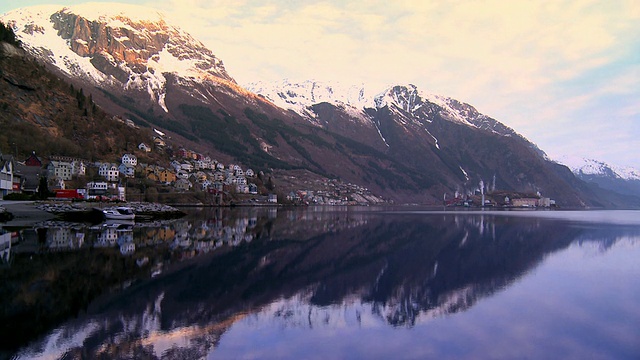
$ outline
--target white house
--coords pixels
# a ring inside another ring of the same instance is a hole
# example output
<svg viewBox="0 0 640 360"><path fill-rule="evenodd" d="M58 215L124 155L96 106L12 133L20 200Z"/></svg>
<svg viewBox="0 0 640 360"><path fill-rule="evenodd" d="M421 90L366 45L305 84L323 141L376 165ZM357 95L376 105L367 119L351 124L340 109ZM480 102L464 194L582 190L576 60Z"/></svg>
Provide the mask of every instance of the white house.
<svg viewBox="0 0 640 360"><path fill-rule="evenodd" d="M48 164L47 169L49 177L60 179L64 180L64 181L72 179L72 165L70 162L62 161L57 161L53 160Z"/></svg>
<svg viewBox="0 0 640 360"><path fill-rule="evenodd" d="M249 167L245 173L246 176L249 177L253 177L255 176L255 172L251 169Z"/></svg>
<svg viewBox="0 0 640 360"><path fill-rule="evenodd" d="M125 176L131 178L133 178L135 173L135 169L134 166L129 165L122 163L118 168L119 172Z"/></svg>
<svg viewBox="0 0 640 360"><path fill-rule="evenodd" d="M118 167L114 164L106 163L104 163L99 166L98 174L106 179L107 181L112 182L118 181L119 175L119 171Z"/></svg>
<svg viewBox="0 0 640 360"><path fill-rule="evenodd" d="M212 169L214 168L214 164L213 163L209 157L205 157L201 159L196 161L195 162L195 169Z"/></svg>
<svg viewBox="0 0 640 360"><path fill-rule="evenodd" d="M185 190L183 191L189 190L192 186L192 185L188 180L184 179L179 179L174 183L174 187L179 190Z"/></svg>
<svg viewBox="0 0 640 360"><path fill-rule="evenodd" d="M120 251L122 255L130 255L134 253L135 251L135 243L131 242L127 242L120 245Z"/></svg>
<svg viewBox="0 0 640 360"><path fill-rule="evenodd" d="M107 194L107 190L108 186L106 182L90 182L86 184L87 196L88 199L94 198L98 196L103 196Z"/></svg>
<svg viewBox="0 0 640 360"><path fill-rule="evenodd" d="M6 156L0 156L0 194L3 196L8 194L12 192L13 190L14 171L13 170L13 161L12 157Z"/></svg>
<svg viewBox="0 0 640 360"><path fill-rule="evenodd" d="M162 138L158 137L154 137L153 140L155 145L159 147L163 147L167 145L166 144L164 140Z"/></svg>
<svg viewBox="0 0 640 360"><path fill-rule="evenodd" d="M181 170L181 163L175 160L173 160L172 162L171 160L170 166L174 168L176 172Z"/></svg>
<svg viewBox="0 0 640 360"><path fill-rule="evenodd" d="M152 149L148 145L144 143L140 143L137 148L146 152L151 152Z"/></svg>
<svg viewBox="0 0 640 360"><path fill-rule="evenodd" d="M181 170L176 173L176 177L180 179L188 179L189 175L189 173L185 171Z"/></svg>
<svg viewBox="0 0 640 360"><path fill-rule="evenodd" d="M213 184L210 180L206 180L200 183L200 184L203 191L207 189L213 185Z"/></svg>
<svg viewBox="0 0 640 360"><path fill-rule="evenodd" d="M123 186L118 186L117 189L118 199L121 201L126 201L126 188Z"/></svg>
<svg viewBox="0 0 640 360"><path fill-rule="evenodd" d="M122 157L121 163L125 165L136 166L138 161L136 156L132 154L124 154Z"/></svg>
<svg viewBox="0 0 640 360"><path fill-rule="evenodd" d="M72 175L79 176L84 176L86 173L86 166L84 162L76 159L71 162L71 169Z"/></svg>
<svg viewBox="0 0 640 360"><path fill-rule="evenodd" d="M221 171L216 171L213 175L213 180L216 181L223 182L225 178L225 174Z"/></svg>

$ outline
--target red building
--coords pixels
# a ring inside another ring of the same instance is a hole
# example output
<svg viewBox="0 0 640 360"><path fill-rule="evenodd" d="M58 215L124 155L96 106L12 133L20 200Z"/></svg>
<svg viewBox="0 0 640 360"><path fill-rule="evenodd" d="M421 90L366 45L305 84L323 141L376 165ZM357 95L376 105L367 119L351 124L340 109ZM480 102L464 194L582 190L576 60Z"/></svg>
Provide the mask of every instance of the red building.
<svg viewBox="0 0 640 360"><path fill-rule="evenodd" d="M42 165L42 161L35 155L35 150L27 160L25 160L25 165L27 166L40 167L41 169Z"/></svg>

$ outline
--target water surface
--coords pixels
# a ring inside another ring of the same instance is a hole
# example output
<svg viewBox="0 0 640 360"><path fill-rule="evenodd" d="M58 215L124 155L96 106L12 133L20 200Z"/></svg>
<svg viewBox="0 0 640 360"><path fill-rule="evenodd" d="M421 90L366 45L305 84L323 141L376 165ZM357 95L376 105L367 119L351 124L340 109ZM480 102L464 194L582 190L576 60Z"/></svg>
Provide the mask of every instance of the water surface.
<svg viewBox="0 0 640 360"><path fill-rule="evenodd" d="M13 233L13 243L0 271L13 300L4 300L5 315L15 327L32 331L27 337L3 327L3 349L21 359L42 358L198 358L215 359L238 358L260 359L393 358L493 358L632 359L640 357L640 245L640 211L564 212L560 211L446 212L394 209L314 207L288 210L272 208L195 210L185 219L163 223L78 225L58 223ZM34 321L44 321L41 331L32 330Z"/></svg>

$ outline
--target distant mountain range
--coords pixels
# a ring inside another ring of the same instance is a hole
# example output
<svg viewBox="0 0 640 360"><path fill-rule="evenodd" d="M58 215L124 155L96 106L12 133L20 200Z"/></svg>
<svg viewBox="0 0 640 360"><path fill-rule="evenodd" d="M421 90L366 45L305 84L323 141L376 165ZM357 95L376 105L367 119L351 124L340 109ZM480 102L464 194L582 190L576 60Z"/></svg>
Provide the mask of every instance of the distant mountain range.
<svg viewBox="0 0 640 360"><path fill-rule="evenodd" d="M542 150L512 129L458 100L426 93L410 83L372 91L359 86L341 86L314 82L269 84L255 83L243 89L227 72L222 61L199 41L169 22L157 11L130 5L94 3L69 7L48 6L19 9L3 15L0 20L13 28L28 53L60 77L82 89L105 111L131 120L139 126L160 129L168 134L176 146L186 146L206 153L222 161L236 161L256 169L283 173L312 174L365 186L375 193L401 203L441 204L444 193L473 193L481 180L494 182L499 189L542 194L555 199L560 206L624 207L640 206L640 199L622 196L588 184L575 177L568 168L548 159Z"/></svg>
<svg viewBox="0 0 640 360"><path fill-rule="evenodd" d="M558 161L569 167L576 176L586 182L594 184L602 188L620 193L625 195L640 196L640 170L630 167L622 167L608 164L598 160L583 158L576 158L562 157Z"/></svg>

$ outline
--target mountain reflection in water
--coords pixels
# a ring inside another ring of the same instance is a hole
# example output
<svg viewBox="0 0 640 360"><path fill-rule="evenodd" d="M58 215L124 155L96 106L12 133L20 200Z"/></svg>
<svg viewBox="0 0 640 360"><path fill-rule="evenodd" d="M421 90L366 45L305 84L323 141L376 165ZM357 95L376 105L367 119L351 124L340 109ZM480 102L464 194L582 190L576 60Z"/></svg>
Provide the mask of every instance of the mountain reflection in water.
<svg viewBox="0 0 640 360"><path fill-rule="evenodd" d="M596 222L599 217L580 221L585 216L559 212L539 213L473 212L463 213L379 211L355 208L309 208L288 210L251 208L233 210L219 209L196 211L185 219L165 223L81 228L51 228L32 232L40 237L39 245L29 244L29 234L22 234L25 240L14 248L19 251L21 245L36 254L66 251L87 257L110 250L110 260L100 264L117 268L120 285L83 307L77 319L68 320L47 335L20 350L17 358L185 358L248 357L303 358L422 357L432 355L451 357L484 357L477 353L472 356L444 346L445 351L421 338L413 338L422 324L432 324L430 335L461 320L453 314L464 314L495 295L507 292L536 269L555 253L570 253L572 248L596 250L596 254L604 254L621 242L638 254L640 223ZM373 328L382 340L393 337L397 343L385 343L387 350L409 346L413 351L366 353L366 347L377 348L379 344L367 344ZM485 354L492 358L522 356L519 352ZM324 337L324 344L341 344L331 349L320 346L313 336ZM618 212L619 217L637 218L638 212ZM638 314L626 324L638 331ZM631 344L619 351L639 351L638 345ZM441 338L437 341L455 343L452 339ZM16 266L17 258L6 266ZM635 266L635 279L640 273Z"/></svg>

